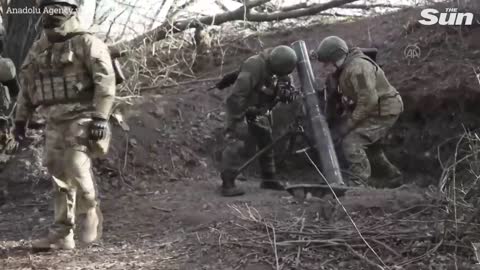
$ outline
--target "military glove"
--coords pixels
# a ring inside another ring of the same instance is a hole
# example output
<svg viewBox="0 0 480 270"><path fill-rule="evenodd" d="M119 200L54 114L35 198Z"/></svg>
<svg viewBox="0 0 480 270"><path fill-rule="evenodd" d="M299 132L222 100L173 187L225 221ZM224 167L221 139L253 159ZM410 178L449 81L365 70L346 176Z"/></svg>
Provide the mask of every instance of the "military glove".
<svg viewBox="0 0 480 270"><path fill-rule="evenodd" d="M90 134L89 138L94 141L102 140L103 139L107 138L109 130L108 123L109 122L105 119L99 118L92 118L92 120L90 128Z"/></svg>
<svg viewBox="0 0 480 270"><path fill-rule="evenodd" d="M280 102L288 104L292 102L296 99L297 96L294 87L290 85L281 85L279 88L277 93L278 99Z"/></svg>
<svg viewBox="0 0 480 270"><path fill-rule="evenodd" d="M252 122L256 120L258 116L262 113L260 108L254 107L256 106L250 106L252 107L248 107L245 113L245 118L246 116L247 121L252 121Z"/></svg>
<svg viewBox="0 0 480 270"><path fill-rule="evenodd" d="M15 139L20 142L24 140L26 136L26 121L17 121L16 120L15 125L13 132Z"/></svg>

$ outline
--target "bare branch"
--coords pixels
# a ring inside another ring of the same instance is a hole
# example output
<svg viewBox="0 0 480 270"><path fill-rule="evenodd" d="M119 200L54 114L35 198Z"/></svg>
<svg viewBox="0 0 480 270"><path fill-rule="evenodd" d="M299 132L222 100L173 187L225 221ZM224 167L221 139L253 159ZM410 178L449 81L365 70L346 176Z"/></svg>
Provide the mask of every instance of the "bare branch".
<svg viewBox="0 0 480 270"><path fill-rule="evenodd" d="M407 8L412 6L405 5L401 5L383 4L376 4L366 5L348 4L350 5L345 5L340 8L345 9L361 9L368 10L372 8Z"/></svg>
<svg viewBox="0 0 480 270"><path fill-rule="evenodd" d="M127 18L125 26L124 26L120 35L122 37L124 36L126 29L126 25L128 25L130 23L131 17L134 11L135 7L137 7L137 5L140 0L136 0L134 4L132 5L134 6L128 6L130 7L130 11Z"/></svg>
<svg viewBox="0 0 480 270"><path fill-rule="evenodd" d="M166 37L168 33L178 33L190 28L194 28L199 25L203 24L214 25L219 25L224 23L228 21L238 20L242 20L244 16L244 6L233 11L219 14L215 16L205 16L198 19L190 19L178 21L171 25L168 21L161 26L155 29L137 37L130 41L125 43L130 43L131 46L136 46L142 44L151 37L155 41L161 40ZM246 3L246 7L247 9L263 4L271 0L257 0Z"/></svg>
<svg viewBox="0 0 480 270"><path fill-rule="evenodd" d="M123 10L112 19L114 20L112 20L108 30L106 34L105 41L106 42L110 37L111 30L113 26L116 22L116 20L128 9L126 8Z"/></svg>
<svg viewBox="0 0 480 270"><path fill-rule="evenodd" d="M213 16L204 16L197 19L187 19L177 21L171 25L167 22L155 29L137 37L130 41L127 41L122 44L118 44L118 46L123 46L127 44L131 46L137 46L149 40L157 41L165 38L170 33L172 34L180 32L190 28L195 28L200 25L220 25L226 22L240 20L255 22L261 22L281 20L291 18L296 18L306 16L315 15L323 11L357 1L358 0L333 0L327 3L313 5L307 8L302 8L294 10L269 13L261 13L249 12L253 7L257 7L270 1L271 0L255 0L253 1L245 2L245 5L235 10L218 14Z"/></svg>
<svg viewBox="0 0 480 270"><path fill-rule="evenodd" d="M267 13L253 13L248 16L248 21L253 21L260 22L281 20L285 19L302 17L307 16L315 15L322 11L324 11L332 8L339 7L345 4L357 1L358 0L334 0L327 3L313 5L309 7L300 9L281 12Z"/></svg>
<svg viewBox="0 0 480 270"><path fill-rule="evenodd" d="M224 11L229 11L229 10L225 4L220 0L215 0L215 3Z"/></svg>

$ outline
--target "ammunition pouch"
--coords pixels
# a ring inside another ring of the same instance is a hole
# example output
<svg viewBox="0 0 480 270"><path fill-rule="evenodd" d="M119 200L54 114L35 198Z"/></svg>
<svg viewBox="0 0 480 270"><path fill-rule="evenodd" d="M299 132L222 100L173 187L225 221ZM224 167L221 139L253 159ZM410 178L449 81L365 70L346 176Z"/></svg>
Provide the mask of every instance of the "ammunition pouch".
<svg viewBox="0 0 480 270"><path fill-rule="evenodd" d="M34 86L37 91L34 91L32 98L32 102L35 106L44 105L64 104L76 102L88 102L92 100L94 94L93 89L93 85L88 85L78 80L79 76L78 74L71 74L67 75L50 73L46 74L39 73L35 75ZM85 79L84 82L88 82L92 80Z"/></svg>
<svg viewBox="0 0 480 270"><path fill-rule="evenodd" d="M403 103L398 92L393 93L387 94L378 98L377 111L378 109L378 116L382 116L399 113L403 112ZM390 99L395 99L393 98L398 99L398 100L396 104L390 106L391 108L389 109L396 113L390 113L384 114L382 110L382 103ZM395 108L395 106L397 107L399 108Z"/></svg>

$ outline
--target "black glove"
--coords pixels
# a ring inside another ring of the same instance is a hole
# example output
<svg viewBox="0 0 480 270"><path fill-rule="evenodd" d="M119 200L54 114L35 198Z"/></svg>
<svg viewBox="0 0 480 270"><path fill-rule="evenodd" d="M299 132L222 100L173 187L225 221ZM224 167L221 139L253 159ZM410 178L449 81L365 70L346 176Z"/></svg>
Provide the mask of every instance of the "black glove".
<svg viewBox="0 0 480 270"><path fill-rule="evenodd" d="M108 121L106 119L98 118L92 118L92 122L91 122L89 138L92 140L96 141L101 140L107 138L109 129L108 125Z"/></svg>
<svg viewBox="0 0 480 270"><path fill-rule="evenodd" d="M261 109L254 106L250 106L252 107L248 107L245 113L245 118L246 116L247 121L255 121L257 117L257 116L261 114Z"/></svg>
<svg viewBox="0 0 480 270"><path fill-rule="evenodd" d="M26 136L26 121L17 121L16 120L15 125L13 132L15 139L20 142L24 140Z"/></svg>
<svg viewBox="0 0 480 270"><path fill-rule="evenodd" d="M288 103L286 104L293 102L296 98L296 92L294 87L291 82L291 77L289 76L285 76L279 78L276 85L277 91L277 96L279 101L283 103Z"/></svg>

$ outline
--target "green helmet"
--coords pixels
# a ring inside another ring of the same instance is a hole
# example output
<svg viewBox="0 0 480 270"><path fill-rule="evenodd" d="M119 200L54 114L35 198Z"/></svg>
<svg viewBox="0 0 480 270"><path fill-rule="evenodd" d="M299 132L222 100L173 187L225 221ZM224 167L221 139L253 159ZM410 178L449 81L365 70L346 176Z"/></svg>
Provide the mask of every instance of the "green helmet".
<svg viewBox="0 0 480 270"><path fill-rule="evenodd" d="M336 36L329 36L322 40L315 53L318 61L323 62L335 62L341 59L345 55L347 54L349 50L348 46L344 40Z"/></svg>
<svg viewBox="0 0 480 270"><path fill-rule="evenodd" d="M269 65L270 68L273 73L280 76L287 75L289 74L295 69L297 61L297 55L293 49L285 45L281 45L274 48L270 53L268 57Z"/></svg>
<svg viewBox="0 0 480 270"><path fill-rule="evenodd" d="M44 8L45 6L58 4L63 5L68 5L73 7L78 8L79 4L79 0L39 0L38 3L38 4L40 8Z"/></svg>
<svg viewBox="0 0 480 270"><path fill-rule="evenodd" d="M0 57L0 82L5 82L14 79L16 76L16 69L14 64L12 60L8 58L6 58Z"/></svg>

